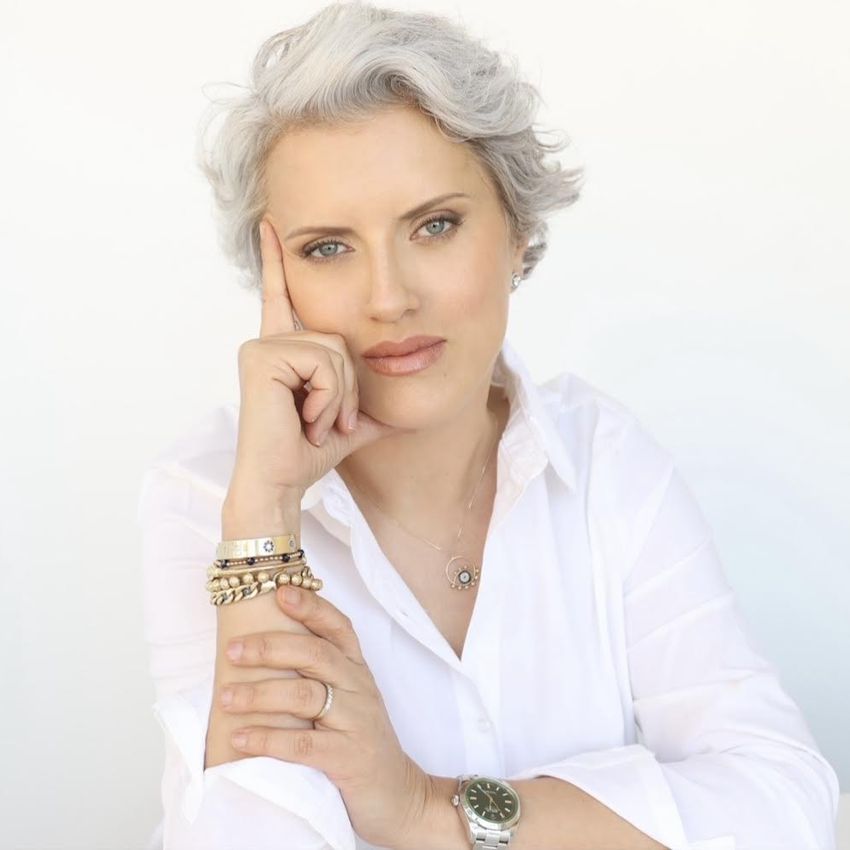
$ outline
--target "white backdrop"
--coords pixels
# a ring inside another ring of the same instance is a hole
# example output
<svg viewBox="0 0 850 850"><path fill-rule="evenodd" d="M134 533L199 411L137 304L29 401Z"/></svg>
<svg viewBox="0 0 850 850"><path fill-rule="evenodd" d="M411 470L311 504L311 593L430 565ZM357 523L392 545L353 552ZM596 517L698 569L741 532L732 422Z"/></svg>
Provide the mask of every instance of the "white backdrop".
<svg viewBox="0 0 850 850"><path fill-rule="evenodd" d="M414 7L452 15L494 46L515 53L547 101L540 123L566 129L587 172L583 198L551 221L550 253L513 298L509 334L541 381L567 368L628 405L675 456L713 526L731 580L756 633L840 777L843 791L850 790L848 564L850 560L850 308L847 232L850 219L850 13L844 0L720 0L700 4L678 0L463 1ZM239 289L215 242L208 188L193 165L196 125L205 103L200 86L214 80L246 81L249 61L264 37L303 21L320 2L54 2L32 4L3 0L0 10L0 136L3 201L0 207L0 260L5 308L0 314L4 448L0 480L3 647L0 713L4 775L0 804L2 850L143 848L159 816L160 731L149 709L153 699L143 641L136 504L140 474L154 453L213 405L238 398L235 350L258 331L258 303Z"/></svg>

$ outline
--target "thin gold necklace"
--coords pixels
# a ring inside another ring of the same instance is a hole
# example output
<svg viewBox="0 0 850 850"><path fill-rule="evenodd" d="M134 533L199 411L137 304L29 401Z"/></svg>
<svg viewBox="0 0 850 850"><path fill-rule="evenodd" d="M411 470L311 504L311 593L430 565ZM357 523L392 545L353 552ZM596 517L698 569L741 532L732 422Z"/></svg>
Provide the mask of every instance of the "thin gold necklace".
<svg viewBox="0 0 850 850"><path fill-rule="evenodd" d="M475 564L469 559L461 555L451 555L445 566L445 574L451 588L462 590L470 588L477 583L480 575L480 566ZM362 494L386 517L405 532L439 551L446 552L446 549L412 532L381 508L375 501L356 486L351 485ZM480 477L464 514L464 519L459 528L453 546L459 541L468 514L482 481L495 447L498 443L499 437L498 433L493 447L489 452Z"/></svg>

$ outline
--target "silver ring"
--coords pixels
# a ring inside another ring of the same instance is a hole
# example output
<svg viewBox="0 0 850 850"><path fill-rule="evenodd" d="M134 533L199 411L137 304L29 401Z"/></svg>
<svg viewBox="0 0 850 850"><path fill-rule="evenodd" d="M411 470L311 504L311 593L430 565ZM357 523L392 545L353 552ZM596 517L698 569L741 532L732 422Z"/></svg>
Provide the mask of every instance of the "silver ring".
<svg viewBox="0 0 850 850"><path fill-rule="evenodd" d="M325 682L322 682L326 689L326 698L323 706L319 713L312 718L313 721L320 719L326 715L332 705L334 692L333 686Z"/></svg>

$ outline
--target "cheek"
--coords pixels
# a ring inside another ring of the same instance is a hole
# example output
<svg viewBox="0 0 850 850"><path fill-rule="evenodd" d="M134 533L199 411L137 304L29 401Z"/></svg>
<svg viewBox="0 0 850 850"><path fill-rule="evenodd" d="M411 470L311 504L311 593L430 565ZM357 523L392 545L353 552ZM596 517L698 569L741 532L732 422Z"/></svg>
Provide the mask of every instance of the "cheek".
<svg viewBox="0 0 850 850"><path fill-rule="evenodd" d="M486 316L496 317L506 312L507 308L506 295L509 286L505 283L505 293L499 290L499 270L479 267L468 271L455 287L449 308L453 315L462 321L477 321Z"/></svg>
<svg viewBox="0 0 850 850"><path fill-rule="evenodd" d="M464 367L477 372L484 362L489 362L501 345L507 330L508 320L508 296L497 291L493 272L488 278L476 279L475 284L460 287L451 305L447 305L447 334L455 337Z"/></svg>
<svg viewBox="0 0 850 850"><path fill-rule="evenodd" d="M509 291L510 269L502 255L493 246L497 244L498 234L486 233L468 241L470 246L465 252L461 264L455 265L451 273L451 308L458 311L457 316L462 319L466 318L473 319L482 313L497 314L505 311L507 307L505 297Z"/></svg>
<svg viewBox="0 0 850 850"><path fill-rule="evenodd" d="M291 294L292 304L305 328L326 333L342 333L349 323L353 314L352 305L346 304L345 300L334 294L326 287L324 292L316 288L308 294L305 288L300 291L298 295Z"/></svg>

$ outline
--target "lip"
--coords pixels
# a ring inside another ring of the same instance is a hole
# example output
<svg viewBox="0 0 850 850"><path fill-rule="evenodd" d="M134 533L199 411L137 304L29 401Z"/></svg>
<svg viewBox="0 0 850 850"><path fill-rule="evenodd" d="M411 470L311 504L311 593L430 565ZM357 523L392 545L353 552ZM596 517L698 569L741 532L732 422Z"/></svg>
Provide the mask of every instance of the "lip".
<svg viewBox="0 0 850 850"><path fill-rule="evenodd" d="M368 358L375 358L394 357L408 354L433 345L444 340L440 337L425 335L416 335L397 342L387 340L381 342L362 352L362 356Z"/></svg>
<svg viewBox="0 0 850 850"><path fill-rule="evenodd" d="M413 374L425 370L441 357L446 346L446 341L442 339L431 345L417 349L407 354L403 355L380 357L364 357L365 363L374 371L385 376L400 376Z"/></svg>

